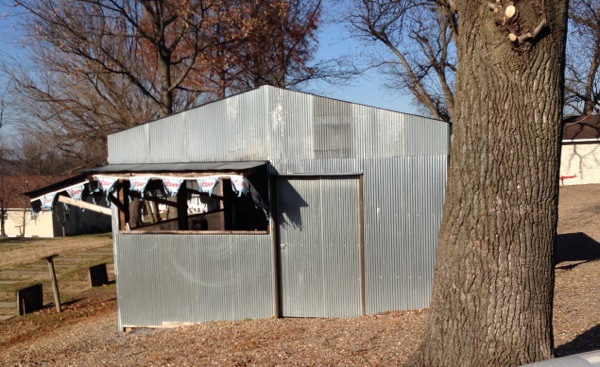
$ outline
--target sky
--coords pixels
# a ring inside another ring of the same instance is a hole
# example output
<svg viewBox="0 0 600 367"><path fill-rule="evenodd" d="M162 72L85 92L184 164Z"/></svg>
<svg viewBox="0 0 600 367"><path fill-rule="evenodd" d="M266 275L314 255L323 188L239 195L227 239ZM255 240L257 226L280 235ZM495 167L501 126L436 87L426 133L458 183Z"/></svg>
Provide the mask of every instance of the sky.
<svg viewBox="0 0 600 367"><path fill-rule="evenodd" d="M410 98L406 97L402 98L398 92L393 92L383 86L382 76L378 74L374 71L370 71L345 86L335 86L324 84L318 84L314 90L315 94L351 102L403 112L407 113L418 114L415 107L410 103ZM349 34L345 27L341 25L332 24L322 27L319 33L319 48L315 57L317 59L332 59L344 55L357 55L363 53L365 48L359 41L349 39Z"/></svg>
<svg viewBox="0 0 600 367"><path fill-rule="evenodd" d="M408 113L418 114L415 108L407 97L401 98L397 92L392 92L384 87L381 76L374 72L370 72L352 81L348 85L338 86L321 83L312 84L303 89L303 91L341 100L356 103ZM332 59L347 54L359 54L364 51L364 46L356 41L349 39L347 31L343 25L326 24L320 29L318 38L319 47L314 59ZM18 35L9 16L10 12L0 0L0 57L7 54L11 55L18 54L19 48L15 47L13 43L18 42ZM0 92L3 89L0 80Z"/></svg>

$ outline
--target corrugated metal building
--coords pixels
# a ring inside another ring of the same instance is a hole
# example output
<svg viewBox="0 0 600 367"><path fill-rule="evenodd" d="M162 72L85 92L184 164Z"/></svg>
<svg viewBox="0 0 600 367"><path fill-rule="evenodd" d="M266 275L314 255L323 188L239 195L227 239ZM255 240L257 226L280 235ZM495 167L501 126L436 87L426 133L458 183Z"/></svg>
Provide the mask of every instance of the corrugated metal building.
<svg viewBox="0 0 600 367"><path fill-rule="evenodd" d="M349 317L394 310L422 308L428 306L438 229L441 217L449 149L449 126L444 122L266 86L108 136L109 165L90 172L100 181L108 177L117 182L112 196L119 317L119 327L150 327L193 322L274 317ZM143 205L137 223L132 223L135 177L147 180L138 198L157 205ZM169 177L183 182L174 197L162 197L170 184ZM193 196L200 197L203 207L197 214L189 210Z"/></svg>

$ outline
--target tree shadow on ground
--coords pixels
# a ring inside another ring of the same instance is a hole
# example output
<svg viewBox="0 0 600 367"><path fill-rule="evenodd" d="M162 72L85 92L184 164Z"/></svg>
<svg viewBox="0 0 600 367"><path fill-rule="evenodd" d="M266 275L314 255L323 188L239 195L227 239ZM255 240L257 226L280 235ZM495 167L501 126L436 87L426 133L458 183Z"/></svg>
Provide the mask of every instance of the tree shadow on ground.
<svg viewBox="0 0 600 367"><path fill-rule="evenodd" d="M572 269L580 264L596 260L600 260L600 243L599 243L584 233L580 232L575 233L559 234L557 237L554 254L555 258L555 264L557 265L564 262L568 262L570 263L561 266L557 266L557 268L567 270Z"/></svg>
<svg viewBox="0 0 600 367"><path fill-rule="evenodd" d="M555 352L555 356L558 357L588 352L593 351L600 349L600 325L597 325L579 335L573 340L562 345L556 347Z"/></svg>

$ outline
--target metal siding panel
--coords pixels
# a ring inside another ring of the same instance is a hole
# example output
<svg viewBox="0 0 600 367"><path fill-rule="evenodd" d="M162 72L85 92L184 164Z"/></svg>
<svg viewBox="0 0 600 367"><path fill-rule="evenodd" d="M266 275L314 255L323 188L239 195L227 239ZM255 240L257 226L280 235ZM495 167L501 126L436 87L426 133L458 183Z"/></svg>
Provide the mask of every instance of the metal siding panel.
<svg viewBox="0 0 600 367"><path fill-rule="evenodd" d="M366 305L367 313L379 312L382 298L396 298L396 294L401 292L398 281L407 277L403 273L405 267L395 263L394 260L399 258L397 242L403 242L402 237L405 232L405 224L403 218L399 213L403 205L398 193L402 181L396 183L397 171L396 166L388 164L384 167L377 166L384 161L367 161L365 169L364 185L365 207L365 261ZM394 182L394 189L390 190L390 181Z"/></svg>
<svg viewBox="0 0 600 367"><path fill-rule="evenodd" d="M340 159L349 158L353 158L355 154L356 137L352 115L352 103L320 97L313 97L312 133L312 147L313 151L309 154L316 159L330 159L335 158Z"/></svg>
<svg viewBox="0 0 600 367"><path fill-rule="evenodd" d="M282 312L283 316L304 317L348 317L357 316L361 313L360 290L359 241L358 178L339 177L333 178L321 177L319 178L279 178L278 183L278 198L280 218L282 300Z"/></svg>
<svg viewBox="0 0 600 367"><path fill-rule="evenodd" d="M365 162L364 190L365 200L365 258L366 280L366 301L367 313L374 313L396 309L411 309L427 307L429 300L438 230L441 219L447 163L447 156L431 156L427 157L409 157L384 160L372 160Z"/></svg>
<svg viewBox="0 0 600 367"><path fill-rule="evenodd" d="M118 133L112 134L108 136L108 161L112 164L127 164L144 162L146 157L150 154L150 144L148 135L149 123L128 129Z"/></svg>
<svg viewBox="0 0 600 367"><path fill-rule="evenodd" d="M354 106L355 123L356 128L361 130L357 134L360 138L359 149L357 155L362 158L403 156L404 148L403 134L404 128L403 114L391 111L377 109L359 105Z"/></svg>
<svg viewBox="0 0 600 367"><path fill-rule="evenodd" d="M271 162L271 174L278 175L324 175L347 174L358 174L363 173L362 160L356 159L338 159L318 160L276 160Z"/></svg>
<svg viewBox="0 0 600 367"><path fill-rule="evenodd" d="M187 135L194 138L189 140L189 149L188 154L190 161L210 161L263 160L269 157L269 138L268 120L265 115L266 102L262 90L258 89L209 104L190 111Z"/></svg>
<svg viewBox="0 0 600 367"><path fill-rule="evenodd" d="M156 121L148 125L149 141L149 154L144 158L149 162L157 163L178 162L185 162L188 160L186 152L187 150L187 134L185 134L186 128L186 112L182 112Z"/></svg>
<svg viewBox="0 0 600 367"><path fill-rule="evenodd" d="M444 122L398 112L380 109L298 92L264 86L258 89L237 95L108 136L110 164L201 161L290 160L297 161L324 158L342 159L446 154L448 150L448 136L449 126Z"/></svg>
<svg viewBox="0 0 600 367"><path fill-rule="evenodd" d="M360 278L360 262L359 211L358 178L322 178L321 183L321 190L322 236L324 267L324 316L329 317L354 317L361 315Z"/></svg>
<svg viewBox="0 0 600 367"><path fill-rule="evenodd" d="M118 234L117 260L119 267L119 276L117 280L120 316L124 326L160 326L166 322L201 322L217 320L239 320L249 318L266 318L272 316L274 291L273 284L271 237L264 235L188 235L144 234Z"/></svg>
<svg viewBox="0 0 600 367"><path fill-rule="evenodd" d="M188 111L187 122L187 129L186 133L190 137L188 147L188 156L191 161L200 162L223 161L224 153L224 144L226 144L227 130L228 128L225 123L227 120L226 109L222 100Z"/></svg>
<svg viewBox="0 0 600 367"><path fill-rule="evenodd" d="M303 93L294 92L271 87L261 87L268 91L268 116L270 120L271 136L271 155L272 159L312 159L312 135L313 107L313 99L315 96Z"/></svg>
<svg viewBox="0 0 600 367"><path fill-rule="evenodd" d="M419 116L404 114L403 118L405 125L404 139L406 148L405 155L415 156L416 155L442 155L449 154L449 124L444 122Z"/></svg>
<svg viewBox="0 0 600 367"><path fill-rule="evenodd" d="M240 100L239 113L236 117L237 123L241 135L242 149L238 153L241 160L266 160L270 158L271 132L267 110L267 106L266 91L259 89L255 94L243 94Z"/></svg>
<svg viewBox="0 0 600 367"><path fill-rule="evenodd" d="M321 257L320 240L320 231L316 230L320 225L315 208L308 207L310 203L320 203L319 190L313 186L309 180L292 180L279 179L278 184L278 193L280 233L282 296L282 312L283 316L308 317L317 317L322 316L321 306L323 302L323 261Z"/></svg>
<svg viewBox="0 0 600 367"><path fill-rule="evenodd" d="M365 158L412 156L419 155L439 155L448 154L449 148L448 142L449 125L444 122L423 117L358 105L354 105L354 111L356 126L360 130L357 134L361 138L357 156Z"/></svg>

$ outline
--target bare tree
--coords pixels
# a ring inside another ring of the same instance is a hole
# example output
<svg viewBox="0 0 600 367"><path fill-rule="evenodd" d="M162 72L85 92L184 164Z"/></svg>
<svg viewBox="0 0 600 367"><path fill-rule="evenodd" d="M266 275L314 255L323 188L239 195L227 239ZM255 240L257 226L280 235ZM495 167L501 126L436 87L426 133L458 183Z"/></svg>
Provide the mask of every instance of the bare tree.
<svg viewBox="0 0 600 367"><path fill-rule="evenodd" d="M184 6L179 2L117 0L111 1L74 1L66 3L58 0L15 0L16 5L26 13L23 22L28 34L32 62L21 68L13 67L8 71L18 92L16 105L27 107L22 113L24 132L41 140L53 141L54 145L81 161L81 165L95 165L103 163L105 158L105 138L107 134L158 117L167 115L178 109L185 108L197 102L201 91L189 91L181 85L189 73L203 45L199 42L205 14L209 8L201 2L194 2L192 6ZM37 73L30 73L31 64L35 65Z"/></svg>
<svg viewBox="0 0 600 367"><path fill-rule="evenodd" d="M412 96L417 106L432 117L448 121L452 119L452 111L454 104L454 82L456 70L456 50L454 44L455 31L458 19L443 6L443 1L431 0L407 0L395 1L373 0L352 0L353 7L345 14L345 20L356 38L361 39L368 48L371 55L366 67L377 68L385 78L384 86L394 91L408 91ZM570 5L570 31L567 44L565 112L571 114L586 114L598 113L600 109L600 76L598 72L600 65L600 2L593 0L571 0ZM345 5L350 1L341 0Z"/></svg>
<svg viewBox="0 0 600 367"><path fill-rule="evenodd" d="M566 107L568 113L589 115L600 111L600 75L599 71L600 63L600 3L596 0L571 0L570 5L570 33L568 38L567 51L566 88Z"/></svg>
<svg viewBox="0 0 600 367"><path fill-rule="evenodd" d="M454 82L456 70L456 60L453 40L456 30L456 15L438 2L425 0L388 1L384 0L352 0L353 7L344 15L354 35L370 48L372 55L367 67L379 68L387 78L386 86L392 90L405 89L411 93L417 105L421 106L434 118L449 121L454 107Z"/></svg>
<svg viewBox="0 0 600 367"><path fill-rule="evenodd" d="M5 225L8 214L8 208L10 196L14 194L8 184L7 180L7 176L9 173L9 164L7 160L7 152L3 145L0 151L0 237L6 237L6 229Z"/></svg>
<svg viewBox="0 0 600 367"><path fill-rule="evenodd" d="M318 22L319 1L311 0L282 1L196 0L189 1L169 0L77 0L66 2L59 0L14 0L16 7L24 14L23 21L31 54L30 63L4 63L17 92L13 105L21 107L21 125L25 133L53 144L85 166L103 164L106 158L106 135L116 131L195 106L258 85L247 80L257 77L249 72L250 68L240 67L240 61L251 55L248 42L263 31L261 40L251 44L267 51L271 44L283 45L291 61L270 69L275 75L288 77L281 85L291 85L293 76L308 80L313 70L302 65L309 61L312 51L313 34ZM219 61L224 64L225 93L215 92L213 63ZM278 15L267 18L272 24L257 21L256 17L264 13L248 13L248 8ZM222 59L213 57L219 49L222 53ZM231 21L237 19L245 21L242 26ZM272 78L257 83L271 83L277 81ZM295 43L285 41L290 35L294 36ZM272 38L264 38L264 32L269 32ZM259 73L267 70L261 66Z"/></svg>
<svg viewBox="0 0 600 367"><path fill-rule="evenodd" d="M315 50L316 40L316 31L320 23L320 14L321 0L310 0L308 1L281 1L274 7L273 3L249 2L244 3L246 9L237 24L249 24L248 30L240 40L241 49L236 60L240 71L245 77L237 78L242 82L237 90L247 90L263 85L271 85L283 88L288 88L299 84L316 76L316 68L309 63ZM243 27L236 26L243 32Z"/></svg>
<svg viewBox="0 0 600 367"><path fill-rule="evenodd" d="M276 1L254 0L220 4L224 15L214 24L208 37L212 37L211 45L202 56L202 61L196 65L194 77L189 81L197 85L202 85L212 94L213 98L223 98L229 95L249 90L264 85L271 85L283 88L293 88L307 81L326 77L336 73L328 62L312 61L317 45L316 32L321 22L321 0L280 0Z"/></svg>
<svg viewBox="0 0 600 367"><path fill-rule="evenodd" d="M553 266L553 247L556 236L561 113L563 100L567 1L501 1L491 3L463 1L447 2L448 9L458 12L456 37L458 64L449 176L435 269L433 292L425 336L420 348L407 365L412 366L519 366L553 356L552 315L554 271Z"/></svg>
<svg viewBox="0 0 600 367"><path fill-rule="evenodd" d="M71 172L78 167L66 154L59 150L55 150L52 146L47 144L42 140L38 140L31 136L27 135L21 135L13 139L11 147L12 153L12 159L20 175L57 177Z"/></svg>

